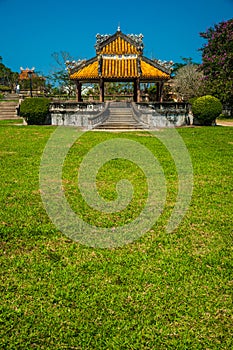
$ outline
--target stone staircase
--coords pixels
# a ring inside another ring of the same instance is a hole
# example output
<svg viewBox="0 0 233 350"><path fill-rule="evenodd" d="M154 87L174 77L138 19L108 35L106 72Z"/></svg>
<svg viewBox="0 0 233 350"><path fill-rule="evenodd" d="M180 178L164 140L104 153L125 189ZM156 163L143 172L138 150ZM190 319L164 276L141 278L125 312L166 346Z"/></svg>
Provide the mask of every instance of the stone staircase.
<svg viewBox="0 0 233 350"><path fill-rule="evenodd" d="M108 112L109 110L109 115L107 119L101 124L96 126L95 129L102 130L124 130L144 129L144 125L143 127L139 122L137 122L133 116L132 110L130 106L131 105L126 102L111 102L109 105Z"/></svg>
<svg viewBox="0 0 233 350"><path fill-rule="evenodd" d="M19 118L17 115L17 109L16 109L19 103L18 101L0 101L0 119L15 119Z"/></svg>

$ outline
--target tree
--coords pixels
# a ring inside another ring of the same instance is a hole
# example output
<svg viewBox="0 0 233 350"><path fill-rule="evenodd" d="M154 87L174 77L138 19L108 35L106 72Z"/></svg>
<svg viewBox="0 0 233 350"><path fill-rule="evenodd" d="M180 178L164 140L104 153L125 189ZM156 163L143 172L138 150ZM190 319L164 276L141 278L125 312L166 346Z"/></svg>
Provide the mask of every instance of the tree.
<svg viewBox="0 0 233 350"><path fill-rule="evenodd" d="M35 72L32 77L32 78L30 83L30 78L28 77L25 79L20 80L20 84L21 90L30 90L30 86L32 82L32 89L35 90L42 92L44 92L46 89L46 79L42 76L38 76Z"/></svg>
<svg viewBox="0 0 233 350"><path fill-rule="evenodd" d="M181 57L181 58L183 62L181 62L173 63L172 67L172 71L171 75L174 76L175 76L178 70L183 67L189 64L199 65L196 63L194 63L192 58L191 57L185 58L187 57Z"/></svg>
<svg viewBox="0 0 233 350"><path fill-rule="evenodd" d="M13 89L15 86L17 82L18 78L18 73L16 72L12 72L10 68L6 67L2 62L2 58L0 55L0 85L8 86L9 88Z"/></svg>
<svg viewBox="0 0 233 350"><path fill-rule="evenodd" d="M149 96L149 100L154 102L155 100L156 102L156 97L157 89L156 85L150 85L147 89L147 90Z"/></svg>
<svg viewBox="0 0 233 350"><path fill-rule="evenodd" d="M73 61L73 59L70 55L70 54L64 51L60 51L62 52L53 52L52 56L56 63L56 65L54 66L52 71L48 78L53 84L61 89L66 91L70 95L74 89L74 84L69 78L69 73L67 69L66 68L66 62L69 61Z"/></svg>
<svg viewBox="0 0 233 350"><path fill-rule="evenodd" d="M183 66L179 68L175 76L172 81L173 90L179 99L183 101L187 101L191 98L200 96L203 94L204 90L203 77L203 73L198 70L198 66L199 65L187 63L189 64Z"/></svg>
<svg viewBox="0 0 233 350"><path fill-rule="evenodd" d="M233 19L221 22L211 27L205 32L200 33L200 36L208 42L200 49L202 52L202 59L201 70L203 71L206 84L209 93L219 98L221 102L227 105L233 105Z"/></svg>

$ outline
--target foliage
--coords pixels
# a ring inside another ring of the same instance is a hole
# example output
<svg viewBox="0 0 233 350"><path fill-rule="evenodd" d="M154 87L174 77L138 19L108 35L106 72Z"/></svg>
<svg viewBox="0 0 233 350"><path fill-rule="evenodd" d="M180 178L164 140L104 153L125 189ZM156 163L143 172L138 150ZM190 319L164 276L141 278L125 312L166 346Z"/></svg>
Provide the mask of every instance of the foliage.
<svg viewBox="0 0 233 350"><path fill-rule="evenodd" d="M184 62L179 62L173 63L172 67L172 71L171 76L174 77L180 68L181 68L187 65L194 65L198 66L199 64L195 62L192 61L194 60L190 57L186 58L187 57L181 57L181 60Z"/></svg>
<svg viewBox="0 0 233 350"><path fill-rule="evenodd" d="M188 64L178 69L175 76L172 80L173 90L178 98L180 100L184 101L188 101L190 98L199 96L203 95L203 76L202 72L198 71L198 65L188 63Z"/></svg>
<svg viewBox="0 0 233 350"><path fill-rule="evenodd" d="M64 193L76 210L79 206L79 198L77 187L77 170L84 156L92 147L111 138L127 137L146 146L154 153L164 170L167 186L166 206L159 221L138 241L118 249L95 249L83 246L69 239L56 229L48 217L41 201L39 182L39 167L44 148L55 127L0 126L0 151L1 164L0 171L1 181L0 185L1 281L1 349L50 349L57 350L66 349L105 350L110 349L141 350L160 349L199 350L203 349L228 350L232 348L232 212L229 208L232 202L232 144L233 128L184 128L177 130L186 144L193 162L194 176L194 190L190 208L178 229L169 235L165 229L171 209L175 205L178 183L175 168L169 153L157 138L145 132L120 133L88 132L68 152L64 172ZM116 159L113 168L106 166L98 176L103 193L109 195L108 190L115 177L115 170L133 177L140 174L130 163L123 163L121 159ZM135 179L136 190L144 197L144 179L138 175ZM118 213L117 224L124 224L125 217ZM135 205L139 207L143 204L139 196ZM93 218L90 213L86 218L90 223ZM133 217L135 207L127 213ZM104 218L100 214L95 219L100 221Z"/></svg>
<svg viewBox="0 0 233 350"><path fill-rule="evenodd" d="M106 82L105 85L105 93L109 95L116 95L131 94L133 91L133 86L131 82Z"/></svg>
<svg viewBox="0 0 233 350"><path fill-rule="evenodd" d="M46 85L46 81L44 77L34 75L32 78L32 90L36 90L42 92L45 90ZM30 90L30 79L28 78L26 79L20 80L20 89L23 90Z"/></svg>
<svg viewBox="0 0 233 350"><path fill-rule="evenodd" d="M202 62L201 68L204 74L206 83L209 93L219 98L222 103L229 105L233 104L233 31L233 19L221 22L209 28L206 32L200 33L200 36L208 42L200 49L202 52Z"/></svg>
<svg viewBox="0 0 233 350"><path fill-rule="evenodd" d="M3 99L4 95L0 93L0 100Z"/></svg>
<svg viewBox="0 0 233 350"><path fill-rule="evenodd" d="M69 73L67 69L66 68L66 61L73 61L73 59L69 53L64 51L59 51L61 52L53 52L52 56L55 62L55 64L48 78L54 86L59 88L59 91L62 90L70 95L74 93L75 89L74 82L69 79Z"/></svg>
<svg viewBox="0 0 233 350"><path fill-rule="evenodd" d="M149 100L152 101L156 101L157 88L156 85L150 85L147 90L149 96Z"/></svg>
<svg viewBox="0 0 233 350"><path fill-rule="evenodd" d="M18 80L18 73L14 72L12 72L10 68L6 67L2 62L2 59L0 55L0 84L6 86L12 90L16 84Z"/></svg>
<svg viewBox="0 0 233 350"><path fill-rule="evenodd" d="M222 105L220 101L220 100L213 96L208 95L197 98L192 104L192 111L195 118L197 118L200 123L204 125L211 125L213 121L215 121L222 111Z"/></svg>
<svg viewBox="0 0 233 350"><path fill-rule="evenodd" d="M31 125L41 125L45 123L49 113L49 105L50 101L49 99L40 97L41 98L27 98L21 103L20 108L20 116L24 118L30 126Z"/></svg>
<svg viewBox="0 0 233 350"><path fill-rule="evenodd" d="M193 97L189 99L188 102L188 103L192 105L194 102L198 97Z"/></svg>
<svg viewBox="0 0 233 350"><path fill-rule="evenodd" d="M11 91L11 88L9 86L1 85L0 86L0 91L2 92L6 92L7 90L7 92Z"/></svg>
<svg viewBox="0 0 233 350"><path fill-rule="evenodd" d="M231 121L233 122L232 117L230 114L225 113L221 113L218 117L219 121L220 119L223 120L221 119Z"/></svg>

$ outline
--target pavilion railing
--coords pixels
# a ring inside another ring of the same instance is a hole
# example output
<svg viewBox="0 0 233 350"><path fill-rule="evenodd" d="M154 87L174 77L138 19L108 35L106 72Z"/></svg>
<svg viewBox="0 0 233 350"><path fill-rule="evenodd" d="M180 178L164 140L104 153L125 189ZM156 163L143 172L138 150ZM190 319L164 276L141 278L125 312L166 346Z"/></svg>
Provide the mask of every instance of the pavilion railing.
<svg viewBox="0 0 233 350"><path fill-rule="evenodd" d="M109 116L109 111L108 106L109 108L109 102L106 102L104 105L104 109L99 113L95 116L90 118L88 118L89 123L91 126L93 128L98 125L103 123Z"/></svg>

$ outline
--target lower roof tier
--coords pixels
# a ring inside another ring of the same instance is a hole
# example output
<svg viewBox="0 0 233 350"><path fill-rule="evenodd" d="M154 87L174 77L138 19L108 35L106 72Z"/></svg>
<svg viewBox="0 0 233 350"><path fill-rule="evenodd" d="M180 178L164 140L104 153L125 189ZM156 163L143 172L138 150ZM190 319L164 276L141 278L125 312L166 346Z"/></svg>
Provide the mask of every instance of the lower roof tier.
<svg viewBox="0 0 233 350"><path fill-rule="evenodd" d="M70 74L70 79L75 80L83 80L88 81L97 80L101 78L109 80L114 79L131 79L140 78L140 80L167 80L170 78L170 74L163 69L159 67L152 61L146 58L142 57L133 57L128 58L119 56L119 57L110 58L102 57L100 62L97 57L86 62L85 66L77 70L73 70Z"/></svg>

